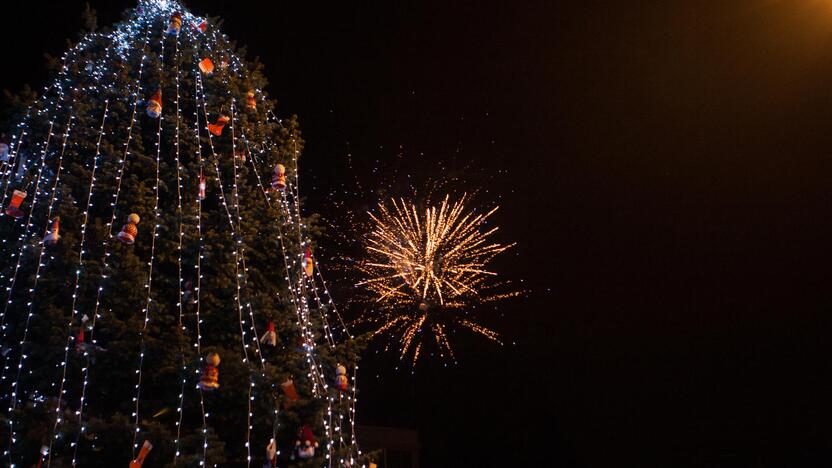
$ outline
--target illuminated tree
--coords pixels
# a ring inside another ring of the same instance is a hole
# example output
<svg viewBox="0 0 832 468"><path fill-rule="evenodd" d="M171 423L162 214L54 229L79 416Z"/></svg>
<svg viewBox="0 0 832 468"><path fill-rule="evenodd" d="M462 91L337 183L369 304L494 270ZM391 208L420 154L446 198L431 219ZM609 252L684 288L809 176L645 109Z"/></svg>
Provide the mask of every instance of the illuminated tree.
<svg viewBox="0 0 832 468"><path fill-rule="evenodd" d="M311 239L317 235L313 217L302 217L296 165L304 145L295 118L278 118L260 66L241 58L234 43L217 31L215 20L196 17L175 1L143 0L111 29L95 27L94 13L88 14L88 31L60 58L54 78L39 97L19 96L20 122L10 133L6 154L0 144L2 203L0 234L5 261L0 272L8 295L0 315L3 366L0 387L5 405L2 444L5 465L30 466L42 459L43 465L122 466L137 456L146 440L154 445L147 458L151 466L264 463L269 441L275 437L280 465L355 466L359 455L353 432L355 412L355 357L362 346L344 328L311 254ZM313 459L300 459L293 448L299 433L311 432L320 444ZM347 389L333 387L340 362L349 374ZM215 353L221 362L214 369L206 356ZM218 389L209 385L216 369Z"/></svg>

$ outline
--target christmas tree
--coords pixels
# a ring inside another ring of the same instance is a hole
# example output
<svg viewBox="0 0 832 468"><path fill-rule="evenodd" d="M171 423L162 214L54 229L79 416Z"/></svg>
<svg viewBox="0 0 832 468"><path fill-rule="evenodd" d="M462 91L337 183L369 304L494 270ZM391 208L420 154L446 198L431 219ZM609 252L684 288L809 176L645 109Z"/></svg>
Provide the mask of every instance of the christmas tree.
<svg viewBox="0 0 832 468"><path fill-rule="evenodd" d="M6 300L0 312L2 427L3 464L14 466L142 466L243 466L360 466L354 430L356 357L363 343L350 335L330 297L314 256L315 218L301 210L297 163L304 146L295 117L279 119L260 65L246 60L233 42L219 32L216 19L197 17L174 0L143 0L111 29L97 28L91 14L87 32L60 58L54 79L38 97L19 96L19 124L0 145L2 205L0 232Z"/></svg>

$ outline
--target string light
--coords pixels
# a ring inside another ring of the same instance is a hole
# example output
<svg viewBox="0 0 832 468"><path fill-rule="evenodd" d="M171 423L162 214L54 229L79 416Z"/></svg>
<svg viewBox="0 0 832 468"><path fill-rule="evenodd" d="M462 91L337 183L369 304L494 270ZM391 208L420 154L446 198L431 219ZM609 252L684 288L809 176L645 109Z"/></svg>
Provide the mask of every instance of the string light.
<svg viewBox="0 0 832 468"><path fill-rule="evenodd" d="M40 244L37 265L34 276L34 282L29 291L29 300L27 304L27 313L22 337L18 345L19 355L16 367L16 375L12 383L10 393L9 420L10 436L9 455L11 460L13 450L16 440L14 425L15 416L14 412L17 406L19 391L19 383L27 356L25 348L29 332L30 323L34 313L33 309L34 297L40 275L46 243L46 236L59 184L63 158L72 123L71 115L67 120L62 140L59 156L58 167L47 208L47 221L43 239ZM39 188L44 165L43 160L39 169L32 208L27 219L26 238L27 238L37 199L40 194ZM18 257L18 268L23 255L22 249ZM3 372L3 380L9 365L5 365ZM47 151L48 144L44 149L44 158ZM11 304L11 300L7 300L7 306ZM50 122L50 135L53 127ZM9 298L12 292L10 287Z"/></svg>
<svg viewBox="0 0 832 468"><path fill-rule="evenodd" d="M147 280L145 284L146 294L146 299L143 311L144 317L142 326L139 332L140 338L139 361L136 373L137 379L134 402L133 460L136 456L136 451L139 447L138 441L140 412L140 401L144 359L145 355L145 336L150 318L150 311L152 300L152 292L155 257L160 215L159 209L160 185L161 146L162 124L164 117L164 113L159 113L156 140L156 157L154 190L153 224L151 238L150 258L148 264ZM164 42L166 35L160 35L158 67L159 89L163 87Z"/></svg>
<svg viewBox="0 0 832 468"><path fill-rule="evenodd" d="M144 25L144 40L142 48L138 75L135 81L135 90L132 95L133 107L118 175L116 177L116 188L111 204L112 210L110 222L107 226L108 234L101 261L102 265L101 274L97 290L95 307L92 316L90 334L90 341L94 347L96 343L94 336L103 287L103 283L107 276L109 267L108 259L110 254L108 249L112 236L112 226L115 219L117 201L119 196L134 125L135 125L143 72L150 29L149 19L139 23ZM85 432L86 426L82 417L86 402L86 391L89 380L89 351L85 346L83 353L86 364L82 369L82 385L79 406L75 413L80 428L72 445L73 450L72 465L76 466L77 458L78 442L81 434ZM65 356L62 363L61 384L58 396L59 402L64 392L70 337L72 325L80 314L76 307L79 284L79 278L83 261L84 248L82 243L82 247L79 253L79 266L76 272L76 281L73 295L72 312L67 330L67 344L65 348ZM83 240L85 235L95 183L95 171L100 155L100 146L107 114L106 110L103 118L95 155L90 183L90 189L83 223L81 227ZM56 411L56 420L50 445L49 455L47 466L51 463L52 452L51 447L58 434L60 419L60 403ZM124 31L114 33L114 47L121 43L119 39L123 37ZM105 99L105 106L109 106L109 101ZM120 52L127 53L123 47Z"/></svg>
<svg viewBox="0 0 832 468"><path fill-rule="evenodd" d="M204 359L201 348L201 327L202 321L200 313L201 308L200 295L203 275L201 265L204 254L204 247L202 229L202 204L203 200L201 196L195 197L197 208L196 223L198 238L197 260L195 268L196 284L194 292L196 300L196 349L199 361L199 368L195 371L198 375L204 364ZM200 72L198 68L199 56L194 56L194 67L193 72L195 77L194 84L194 131L196 142L196 154L199 164L199 175L203 178L204 170L204 159L202 153L202 148L200 132L199 105L198 99L201 83ZM198 387L199 394L202 425L201 429L203 437L201 466L205 465L208 447L207 420L208 414L205 409L203 388ZM196 43L196 37L193 42Z"/></svg>
<svg viewBox="0 0 832 468"><path fill-rule="evenodd" d="M182 256L184 229L184 218L182 196L182 183L180 153L180 126L181 122L180 107L180 66L181 60L179 48L179 34L176 34L174 60L176 65L175 74L175 110L176 120L174 149L175 153L177 195L177 228L178 232L177 243L177 291L178 323L183 335L187 337L187 330L183 321L183 299ZM187 362L185 353L180 341L180 352L182 359L182 377L177 412L174 464L176 463L181 454L181 434L184 412L185 390L187 379Z"/></svg>

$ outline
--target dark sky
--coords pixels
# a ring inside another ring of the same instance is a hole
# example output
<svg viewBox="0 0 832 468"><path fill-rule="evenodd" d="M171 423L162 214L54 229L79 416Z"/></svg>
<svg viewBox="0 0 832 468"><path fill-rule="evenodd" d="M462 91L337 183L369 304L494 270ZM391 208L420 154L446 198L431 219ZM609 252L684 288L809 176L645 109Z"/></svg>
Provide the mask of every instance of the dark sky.
<svg viewBox="0 0 832 468"><path fill-rule="evenodd" d="M485 0L397 2L190 2L194 12L223 16L225 32L262 58L282 113L298 113L307 141L303 180L323 194L345 179L346 144L359 169L396 155L400 148L431 171L441 161L460 157L491 173L505 169L488 190L501 198L501 240L519 243L500 271L532 290L530 298L501 306L502 316L489 321L517 344L501 348L480 341L462 342L461 365L449 370L426 367L413 376L370 361L361 375L360 417L364 423L419 428L425 467L463 466L690 467L830 466L832 462L830 311L832 147L832 2L809 0L582 2ZM41 52L59 54L81 25L82 1L70 0L47 6L33 1L4 5L2 86L13 90L28 82L39 89L45 80ZM131 1L96 1L101 23L111 23ZM325 204L325 196L310 194L312 203Z"/></svg>

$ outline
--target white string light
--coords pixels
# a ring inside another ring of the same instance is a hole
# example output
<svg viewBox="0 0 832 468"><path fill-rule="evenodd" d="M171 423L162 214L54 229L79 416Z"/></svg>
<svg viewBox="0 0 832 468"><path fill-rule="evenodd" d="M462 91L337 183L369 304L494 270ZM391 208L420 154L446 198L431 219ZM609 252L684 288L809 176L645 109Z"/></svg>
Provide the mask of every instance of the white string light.
<svg viewBox="0 0 832 468"><path fill-rule="evenodd" d="M110 223L106 225L108 229L108 236L104 245L101 274L97 290L95 307L92 316L90 338L91 344L96 345L94 336L104 281L107 277L109 266L108 259L110 254L108 249L112 236L112 227L116 214L116 206L119 196L133 130L135 124L138 105L140 98L141 83L149 38L149 19L139 22L139 16L136 20L138 24L144 25L144 37L138 75L135 81L135 89L132 94L133 108L122 156L119 161L120 167L116 180L116 188L111 201L112 212ZM72 306L72 312L67 330L67 340L62 364L61 381L56 412L56 420L53 430L47 462L47 467L51 465L52 452L51 448L55 439L59 437L58 429L62 419L60 415L60 401L65 391L66 372L72 327L81 312L75 308L78 294L80 275L83 263L84 243L86 230L95 183L95 170L100 157L100 148L108 107L106 107L99 134L90 182L90 188L82 227L82 243L79 254L79 264L76 275ZM71 445L73 449L72 466L76 466L78 442L81 434L85 432L86 426L83 418L90 367L89 358L89 349L83 347L83 355L86 364L82 369L82 386L78 409L75 413L80 427L75 440ZM118 31L113 34L115 47L121 44L126 31ZM122 47L119 52L126 54L128 48ZM109 105L109 100L105 100L105 106Z"/></svg>
<svg viewBox="0 0 832 468"><path fill-rule="evenodd" d="M162 128L162 123L164 119L164 111L158 117L156 141L156 156L154 192L153 224L151 238L150 258L148 264L147 280L145 284L146 294L146 299L143 311L144 319L140 332L139 362L137 369L137 382L135 388L134 407L133 460L136 456L136 452L139 448L138 437L139 431L141 386L145 353L145 336L150 318L150 310L152 302L152 291L154 266L160 215L159 208L160 186L161 142ZM158 63L159 89L163 88L164 44L165 34L160 34Z"/></svg>

